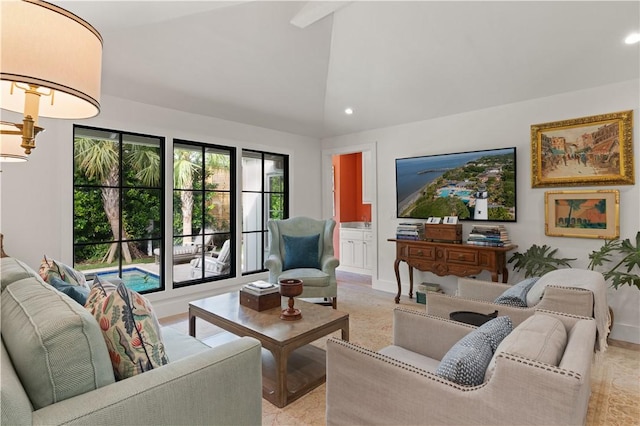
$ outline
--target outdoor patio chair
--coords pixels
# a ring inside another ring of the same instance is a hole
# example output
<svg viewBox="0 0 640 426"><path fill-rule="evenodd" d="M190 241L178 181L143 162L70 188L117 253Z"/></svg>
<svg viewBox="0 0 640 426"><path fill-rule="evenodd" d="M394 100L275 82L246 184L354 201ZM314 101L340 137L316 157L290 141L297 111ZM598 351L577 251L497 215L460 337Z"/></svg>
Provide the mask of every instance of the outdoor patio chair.
<svg viewBox="0 0 640 426"><path fill-rule="evenodd" d="M193 259L197 255L207 251L212 247L214 234L212 229L204 229L204 236L202 232L193 238L193 241L185 244L173 246L173 264L187 263ZM155 263L160 264L160 247L153 250L155 258Z"/></svg>
<svg viewBox="0 0 640 426"><path fill-rule="evenodd" d="M230 241L228 238L223 244L220 251L216 253L212 251L210 254L203 255L191 260L191 278L202 278L202 266L204 261L204 276L208 277L227 274L230 270L231 261L230 250Z"/></svg>

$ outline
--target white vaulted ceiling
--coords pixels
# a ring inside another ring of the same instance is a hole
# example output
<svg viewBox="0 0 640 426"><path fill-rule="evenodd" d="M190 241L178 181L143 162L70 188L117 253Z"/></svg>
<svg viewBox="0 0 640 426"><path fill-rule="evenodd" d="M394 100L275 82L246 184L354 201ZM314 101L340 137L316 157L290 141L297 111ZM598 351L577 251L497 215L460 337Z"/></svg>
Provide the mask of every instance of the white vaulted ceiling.
<svg viewBox="0 0 640 426"><path fill-rule="evenodd" d="M640 44L626 45L621 41L631 32L640 30L640 1L555 1L443 2L431 1L353 2L187 1L55 1L59 5L84 18L100 31L104 40L102 93L135 101L320 138L426 119L640 78ZM351 117L344 114L346 106L356 111Z"/></svg>

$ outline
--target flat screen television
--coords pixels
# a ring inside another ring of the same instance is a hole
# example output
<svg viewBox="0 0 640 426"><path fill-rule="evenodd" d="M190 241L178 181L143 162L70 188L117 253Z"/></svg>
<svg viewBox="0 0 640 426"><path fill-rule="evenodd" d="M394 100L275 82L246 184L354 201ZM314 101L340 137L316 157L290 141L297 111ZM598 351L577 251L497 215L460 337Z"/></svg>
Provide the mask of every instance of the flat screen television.
<svg viewBox="0 0 640 426"><path fill-rule="evenodd" d="M427 219L433 217L457 216L461 220L516 222L516 147L504 148L396 159L396 180L397 218Z"/></svg>

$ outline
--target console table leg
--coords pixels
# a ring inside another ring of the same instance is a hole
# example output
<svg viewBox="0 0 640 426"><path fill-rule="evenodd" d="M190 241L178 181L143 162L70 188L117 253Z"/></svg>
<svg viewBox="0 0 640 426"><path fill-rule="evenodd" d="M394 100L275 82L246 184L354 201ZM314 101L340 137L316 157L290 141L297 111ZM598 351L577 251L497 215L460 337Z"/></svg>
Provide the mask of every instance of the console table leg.
<svg viewBox="0 0 640 426"><path fill-rule="evenodd" d="M413 293L413 268L410 264L409 267L409 275L410 281L409 294L409 298L412 299Z"/></svg>
<svg viewBox="0 0 640 426"><path fill-rule="evenodd" d="M189 335L193 337L197 336L196 335L196 316L190 313L189 314Z"/></svg>
<svg viewBox="0 0 640 426"><path fill-rule="evenodd" d="M401 282L400 278L399 267L400 259L396 258L395 262L394 263L394 269L396 277L398 290L397 294L395 298L395 304L399 304L401 293Z"/></svg>
<svg viewBox="0 0 640 426"><path fill-rule="evenodd" d="M505 266L502 270L502 283L507 283L508 281L508 270Z"/></svg>

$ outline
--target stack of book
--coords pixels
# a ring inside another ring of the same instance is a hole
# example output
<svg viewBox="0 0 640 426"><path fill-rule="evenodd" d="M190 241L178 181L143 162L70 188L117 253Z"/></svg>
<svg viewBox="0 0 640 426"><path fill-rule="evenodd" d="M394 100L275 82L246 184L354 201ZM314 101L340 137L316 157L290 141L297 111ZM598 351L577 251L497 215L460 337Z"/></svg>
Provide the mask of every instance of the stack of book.
<svg viewBox="0 0 640 426"><path fill-rule="evenodd" d="M279 286L275 285L275 284L260 280L253 282L247 284L242 287L242 291L256 296L260 296L279 292Z"/></svg>
<svg viewBox="0 0 640 426"><path fill-rule="evenodd" d="M467 240L467 244L483 246L502 247L511 243L506 228L502 225L474 225Z"/></svg>
<svg viewBox="0 0 640 426"><path fill-rule="evenodd" d="M424 231L424 224L420 223L400 223L397 227L396 238L404 240L424 240L425 236Z"/></svg>
<svg viewBox="0 0 640 426"><path fill-rule="evenodd" d="M426 292L430 292L443 293L442 289L441 289L439 284L423 282L418 287L419 291L426 293Z"/></svg>

